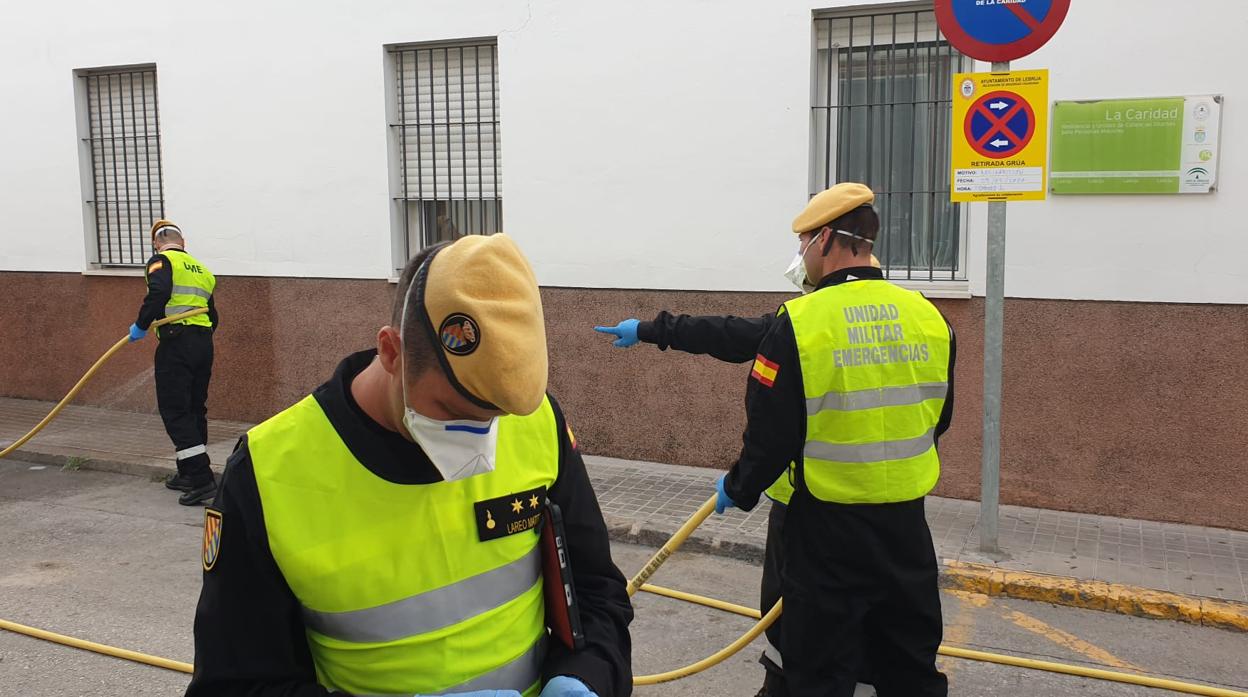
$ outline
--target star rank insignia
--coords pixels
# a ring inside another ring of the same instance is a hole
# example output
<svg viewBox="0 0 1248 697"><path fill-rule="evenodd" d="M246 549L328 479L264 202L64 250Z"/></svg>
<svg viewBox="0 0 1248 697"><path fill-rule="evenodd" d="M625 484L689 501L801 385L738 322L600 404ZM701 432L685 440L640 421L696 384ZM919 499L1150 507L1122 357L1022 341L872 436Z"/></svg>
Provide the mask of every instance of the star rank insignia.
<svg viewBox="0 0 1248 697"><path fill-rule="evenodd" d="M484 542L533 530L538 527L542 516L542 504L547 496L545 486L530 490L512 493L495 498L473 503L479 540Z"/></svg>

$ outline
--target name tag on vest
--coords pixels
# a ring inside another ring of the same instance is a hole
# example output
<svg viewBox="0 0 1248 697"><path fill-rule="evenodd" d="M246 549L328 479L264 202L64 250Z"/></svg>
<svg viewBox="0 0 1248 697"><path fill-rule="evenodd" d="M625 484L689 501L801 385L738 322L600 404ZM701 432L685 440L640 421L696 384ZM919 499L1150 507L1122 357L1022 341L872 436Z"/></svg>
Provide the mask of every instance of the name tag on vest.
<svg viewBox="0 0 1248 697"><path fill-rule="evenodd" d="M483 542L536 529L541 522L543 506L546 496L545 486L473 503L479 539Z"/></svg>

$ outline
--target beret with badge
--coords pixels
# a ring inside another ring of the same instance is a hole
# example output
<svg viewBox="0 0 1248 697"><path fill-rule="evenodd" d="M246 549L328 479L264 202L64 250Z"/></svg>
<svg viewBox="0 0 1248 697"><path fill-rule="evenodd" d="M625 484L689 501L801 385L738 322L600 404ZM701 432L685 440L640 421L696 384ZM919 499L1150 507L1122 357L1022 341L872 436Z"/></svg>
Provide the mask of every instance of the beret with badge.
<svg viewBox="0 0 1248 697"><path fill-rule="evenodd" d="M435 347L444 372L459 393L482 408L499 409L509 414L528 415L542 404L548 381L548 360L544 321L539 289L532 268L510 237L502 233L488 236L470 235L436 249L424 262L413 280L421 321Z"/></svg>

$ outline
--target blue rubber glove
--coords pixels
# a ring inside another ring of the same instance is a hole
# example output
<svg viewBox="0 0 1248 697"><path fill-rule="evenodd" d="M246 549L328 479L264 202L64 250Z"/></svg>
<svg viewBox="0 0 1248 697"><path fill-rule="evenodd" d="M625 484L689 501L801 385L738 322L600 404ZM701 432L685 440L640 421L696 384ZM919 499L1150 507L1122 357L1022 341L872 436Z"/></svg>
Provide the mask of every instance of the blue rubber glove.
<svg viewBox="0 0 1248 697"><path fill-rule="evenodd" d="M556 676L547 683L542 690L539 697L599 697L580 680L569 676Z"/></svg>
<svg viewBox="0 0 1248 697"><path fill-rule="evenodd" d="M717 514L723 514L729 508L737 508L736 504L726 492L724 486L726 475L721 475L716 484L717 497L715 510Z"/></svg>
<svg viewBox="0 0 1248 697"><path fill-rule="evenodd" d="M129 329L129 341L134 342L143 339L148 331L139 328L137 324L132 324Z"/></svg>
<svg viewBox="0 0 1248 697"><path fill-rule="evenodd" d="M619 348L625 348L633 346L639 342L638 332L639 320L630 318L623 321L614 327L600 326L595 326L595 331L616 336L617 340L613 342L613 345Z"/></svg>
<svg viewBox="0 0 1248 697"><path fill-rule="evenodd" d="M512 690L479 690L477 691L450 693L444 693L441 697L522 697L520 692ZM412 697L425 697L427 696L418 694Z"/></svg>

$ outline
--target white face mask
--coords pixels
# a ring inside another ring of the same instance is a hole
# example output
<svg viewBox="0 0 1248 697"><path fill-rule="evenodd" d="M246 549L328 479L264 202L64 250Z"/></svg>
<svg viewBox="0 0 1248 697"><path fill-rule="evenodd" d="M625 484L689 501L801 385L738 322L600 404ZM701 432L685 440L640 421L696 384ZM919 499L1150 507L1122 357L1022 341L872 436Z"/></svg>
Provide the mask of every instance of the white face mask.
<svg viewBox="0 0 1248 697"><path fill-rule="evenodd" d="M804 258L807 251L815 244L816 236L806 246L798 252L784 274L803 294L813 292L816 288L814 284L810 282L804 262Z"/></svg>
<svg viewBox="0 0 1248 697"><path fill-rule="evenodd" d="M498 434L497 417L484 422L468 420L440 421L425 417L406 405L406 389L405 403L404 424L412 438L423 450L446 481L455 481L490 472L495 469Z"/></svg>
<svg viewBox="0 0 1248 697"><path fill-rule="evenodd" d="M445 481L455 481L490 472L495 469L498 434L497 416L486 421L464 420L439 421L422 415L409 406L406 385L405 350L402 345L407 308L411 293L411 287L417 284L413 281L406 295L400 323L400 362L404 408L403 423L411 437L422 449Z"/></svg>

